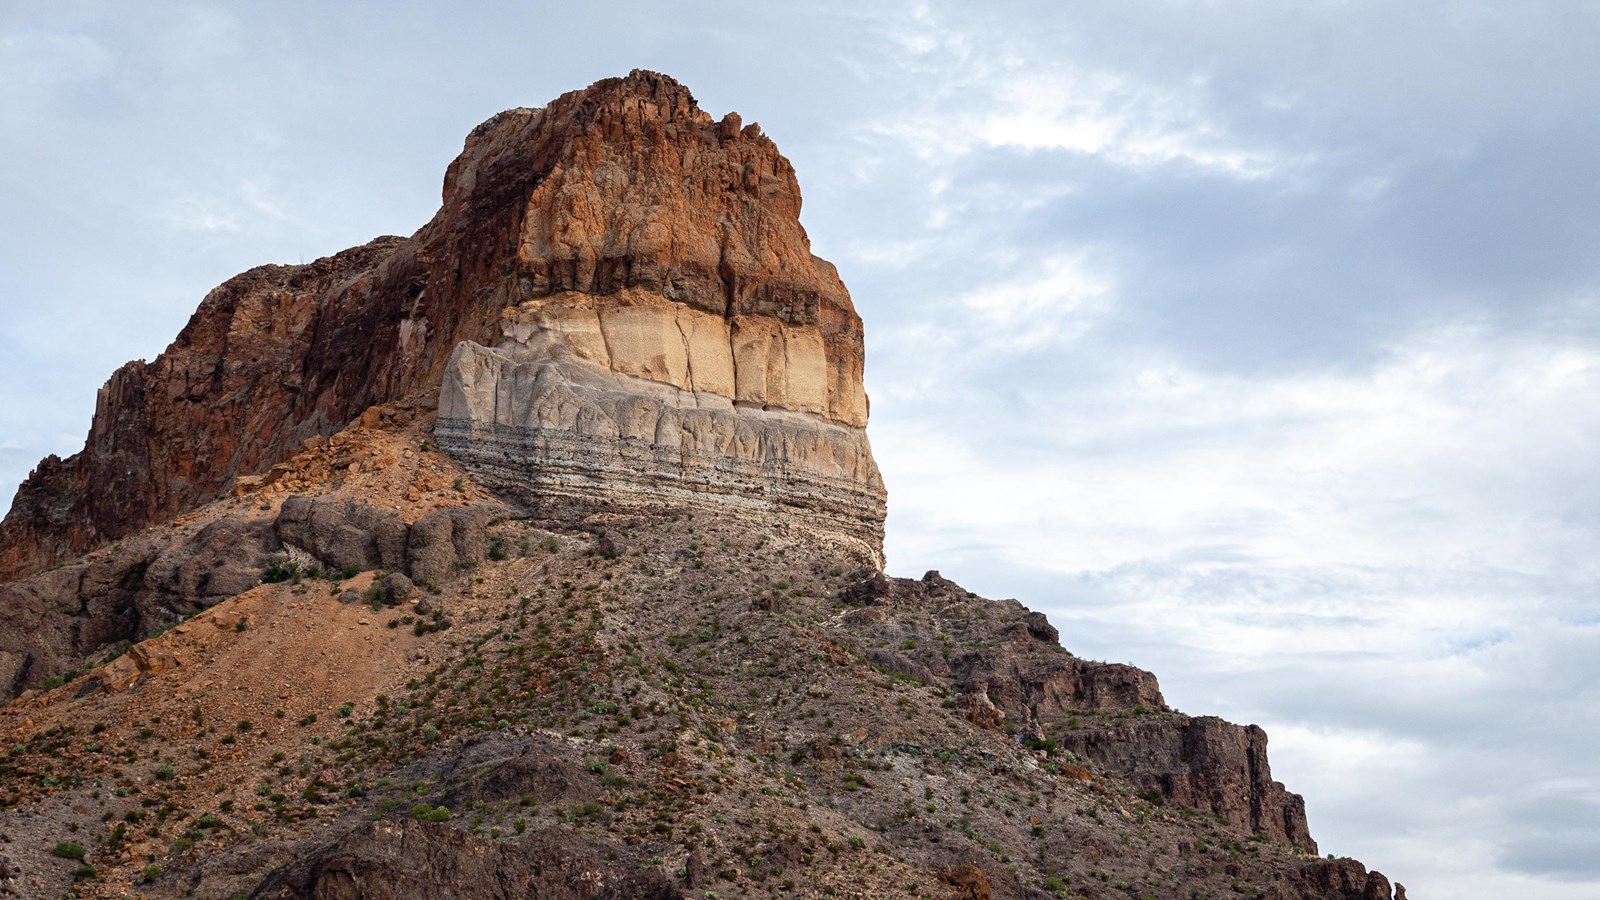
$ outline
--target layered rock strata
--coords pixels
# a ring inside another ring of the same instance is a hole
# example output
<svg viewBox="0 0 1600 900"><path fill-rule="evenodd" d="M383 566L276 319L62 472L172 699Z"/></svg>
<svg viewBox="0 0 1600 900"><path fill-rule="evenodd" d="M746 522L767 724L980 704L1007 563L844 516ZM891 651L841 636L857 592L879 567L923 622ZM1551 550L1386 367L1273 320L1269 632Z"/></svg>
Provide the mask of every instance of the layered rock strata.
<svg viewBox="0 0 1600 900"><path fill-rule="evenodd" d="M236 476L267 472L313 436L333 434L369 407L435 390L458 345L467 340L489 348L502 338L501 312L544 296L577 294L604 297L634 290L677 308L688 325L727 329L744 354L728 375L695 362L694 391L811 415L853 429L865 424L862 323L832 265L810 254L795 171L770 140L732 113L717 121L700 109L687 89L664 75L638 71L560 97L544 108L505 111L476 128L445 175L442 209L410 238L387 237L304 266L267 266L244 273L210 292L173 344L154 361L128 363L103 387L84 450L68 459L46 458L28 478L0 528L0 581L30 573L189 510L228 488ZM652 356L618 356L641 378L672 383L673 371L651 369ZM649 335L657 324L617 313L612 329ZM640 310L649 305L627 301L619 309Z"/></svg>
<svg viewBox="0 0 1600 900"><path fill-rule="evenodd" d="M792 324L768 315L715 315L649 292L632 290L601 298L572 291L524 303L506 312L500 341L492 348L467 341L458 346L445 372L435 433L441 446L486 480L544 510L565 506L713 505L731 512L769 514L792 511L809 523L864 542L876 556L881 548L885 493L864 432L867 412L856 353L829 343L816 326Z"/></svg>

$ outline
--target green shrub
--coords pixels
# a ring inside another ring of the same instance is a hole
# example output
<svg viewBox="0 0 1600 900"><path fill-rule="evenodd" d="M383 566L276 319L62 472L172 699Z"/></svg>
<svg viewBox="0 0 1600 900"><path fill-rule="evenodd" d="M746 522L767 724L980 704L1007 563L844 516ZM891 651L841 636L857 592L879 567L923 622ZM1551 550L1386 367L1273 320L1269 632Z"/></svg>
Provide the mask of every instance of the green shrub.
<svg viewBox="0 0 1600 900"><path fill-rule="evenodd" d="M448 820L452 814L446 807L431 807L424 802L413 806L410 811L412 818L424 822L443 822Z"/></svg>
<svg viewBox="0 0 1600 900"><path fill-rule="evenodd" d="M299 564L289 559L285 559L268 566L262 573L261 579L263 583L280 583L298 579L300 573Z"/></svg>
<svg viewBox="0 0 1600 900"><path fill-rule="evenodd" d="M84 846L72 842L58 842L52 850L53 855L59 858L74 860L83 860L87 852Z"/></svg>

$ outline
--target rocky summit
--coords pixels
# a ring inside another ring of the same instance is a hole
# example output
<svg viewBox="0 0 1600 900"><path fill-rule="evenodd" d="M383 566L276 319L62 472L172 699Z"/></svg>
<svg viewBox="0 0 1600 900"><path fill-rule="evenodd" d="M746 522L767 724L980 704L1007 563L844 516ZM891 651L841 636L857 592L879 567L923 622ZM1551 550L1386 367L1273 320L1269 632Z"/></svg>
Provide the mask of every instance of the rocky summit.
<svg viewBox="0 0 1600 900"><path fill-rule="evenodd" d="M1353 860L1318 857L1302 799L1271 777L1265 731L1171 709L1149 672L1072 656L1048 620L1014 601L985 600L932 571L912 580L883 573L884 488L868 443L862 322L833 266L809 253L794 169L756 125L710 116L670 77L639 71L483 123L446 173L441 211L411 238L386 237L305 266L262 266L215 288L162 356L120 368L102 391L83 452L36 468L0 530L0 896L349 898L1120 897L1404 898L1405 890Z"/></svg>
<svg viewBox="0 0 1600 900"><path fill-rule="evenodd" d="M637 72L562 96L544 108L503 112L474 130L445 176L442 208L410 239L386 237L305 266L262 266L230 280L209 294L173 344L153 362L129 362L101 390L85 450L65 460L46 458L24 484L0 528L0 578L29 574L183 513L229 488L237 475L266 475L313 437L331 435L369 408L437 389L449 368L442 437L491 470L517 469L550 489L605 473L600 489L722 491L768 508L795 503L847 522L866 539L880 544L884 491L866 445L862 323L832 265L810 254L794 169L756 125L705 114L685 87L664 76ZM610 447L582 449L591 439L604 431Z"/></svg>

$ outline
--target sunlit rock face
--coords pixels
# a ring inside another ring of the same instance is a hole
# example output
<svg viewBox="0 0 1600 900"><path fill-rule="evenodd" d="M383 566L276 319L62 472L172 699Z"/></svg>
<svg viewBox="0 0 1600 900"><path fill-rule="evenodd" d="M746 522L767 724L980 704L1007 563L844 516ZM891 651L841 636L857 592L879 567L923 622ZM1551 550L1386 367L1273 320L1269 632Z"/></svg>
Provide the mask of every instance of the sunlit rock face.
<svg viewBox="0 0 1600 900"><path fill-rule="evenodd" d="M799 524L865 544L880 556L885 492L865 434L866 402L854 362L832 359L817 327L791 325L769 316L718 316L639 289L602 296L568 291L532 300L504 312L501 339L492 347L462 341L445 369L435 433L440 447L467 464L481 477L546 511L673 506L706 507L737 514L791 517Z"/></svg>
<svg viewBox="0 0 1600 900"><path fill-rule="evenodd" d="M47 458L30 474L0 526L0 582L38 572L195 508L231 488L236 477L270 472L312 438L331 436L372 406L409 398L427 401L442 383L474 384L456 371L464 341L525 364L559 345L573 363L660 404L655 477L642 470L643 448L617 443L609 493L657 477L661 488L720 485L724 496L856 522L869 542L881 531L882 490L866 452L862 322L832 264L811 255L794 168L761 129L731 112L718 120L699 108L688 89L665 75L639 71L560 96L543 107L508 109L475 128L445 174L441 207L431 222L408 238L386 237L310 264L253 268L211 291L173 344L155 360L129 362L102 389L84 450L66 459ZM508 471L529 452L502 429L534 427L479 405L451 407L440 432L469 462ZM522 408L576 409L570 428L541 419L547 440L583 427L635 435L643 427L620 398L603 399L592 379L571 374L570 397L548 393L522 398ZM555 491L554 470L539 462L540 483ZM474 372L517 370L476 361ZM854 490L867 505L850 509Z"/></svg>

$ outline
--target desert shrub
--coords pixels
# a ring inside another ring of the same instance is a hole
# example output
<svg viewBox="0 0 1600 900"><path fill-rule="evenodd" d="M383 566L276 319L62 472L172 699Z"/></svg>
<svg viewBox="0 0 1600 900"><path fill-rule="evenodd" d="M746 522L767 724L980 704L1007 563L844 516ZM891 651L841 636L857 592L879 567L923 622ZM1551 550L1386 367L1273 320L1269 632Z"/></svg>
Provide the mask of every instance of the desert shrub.
<svg viewBox="0 0 1600 900"><path fill-rule="evenodd" d="M287 558L275 562L263 570L261 578L263 583L281 583L297 579L301 573L299 564Z"/></svg>

